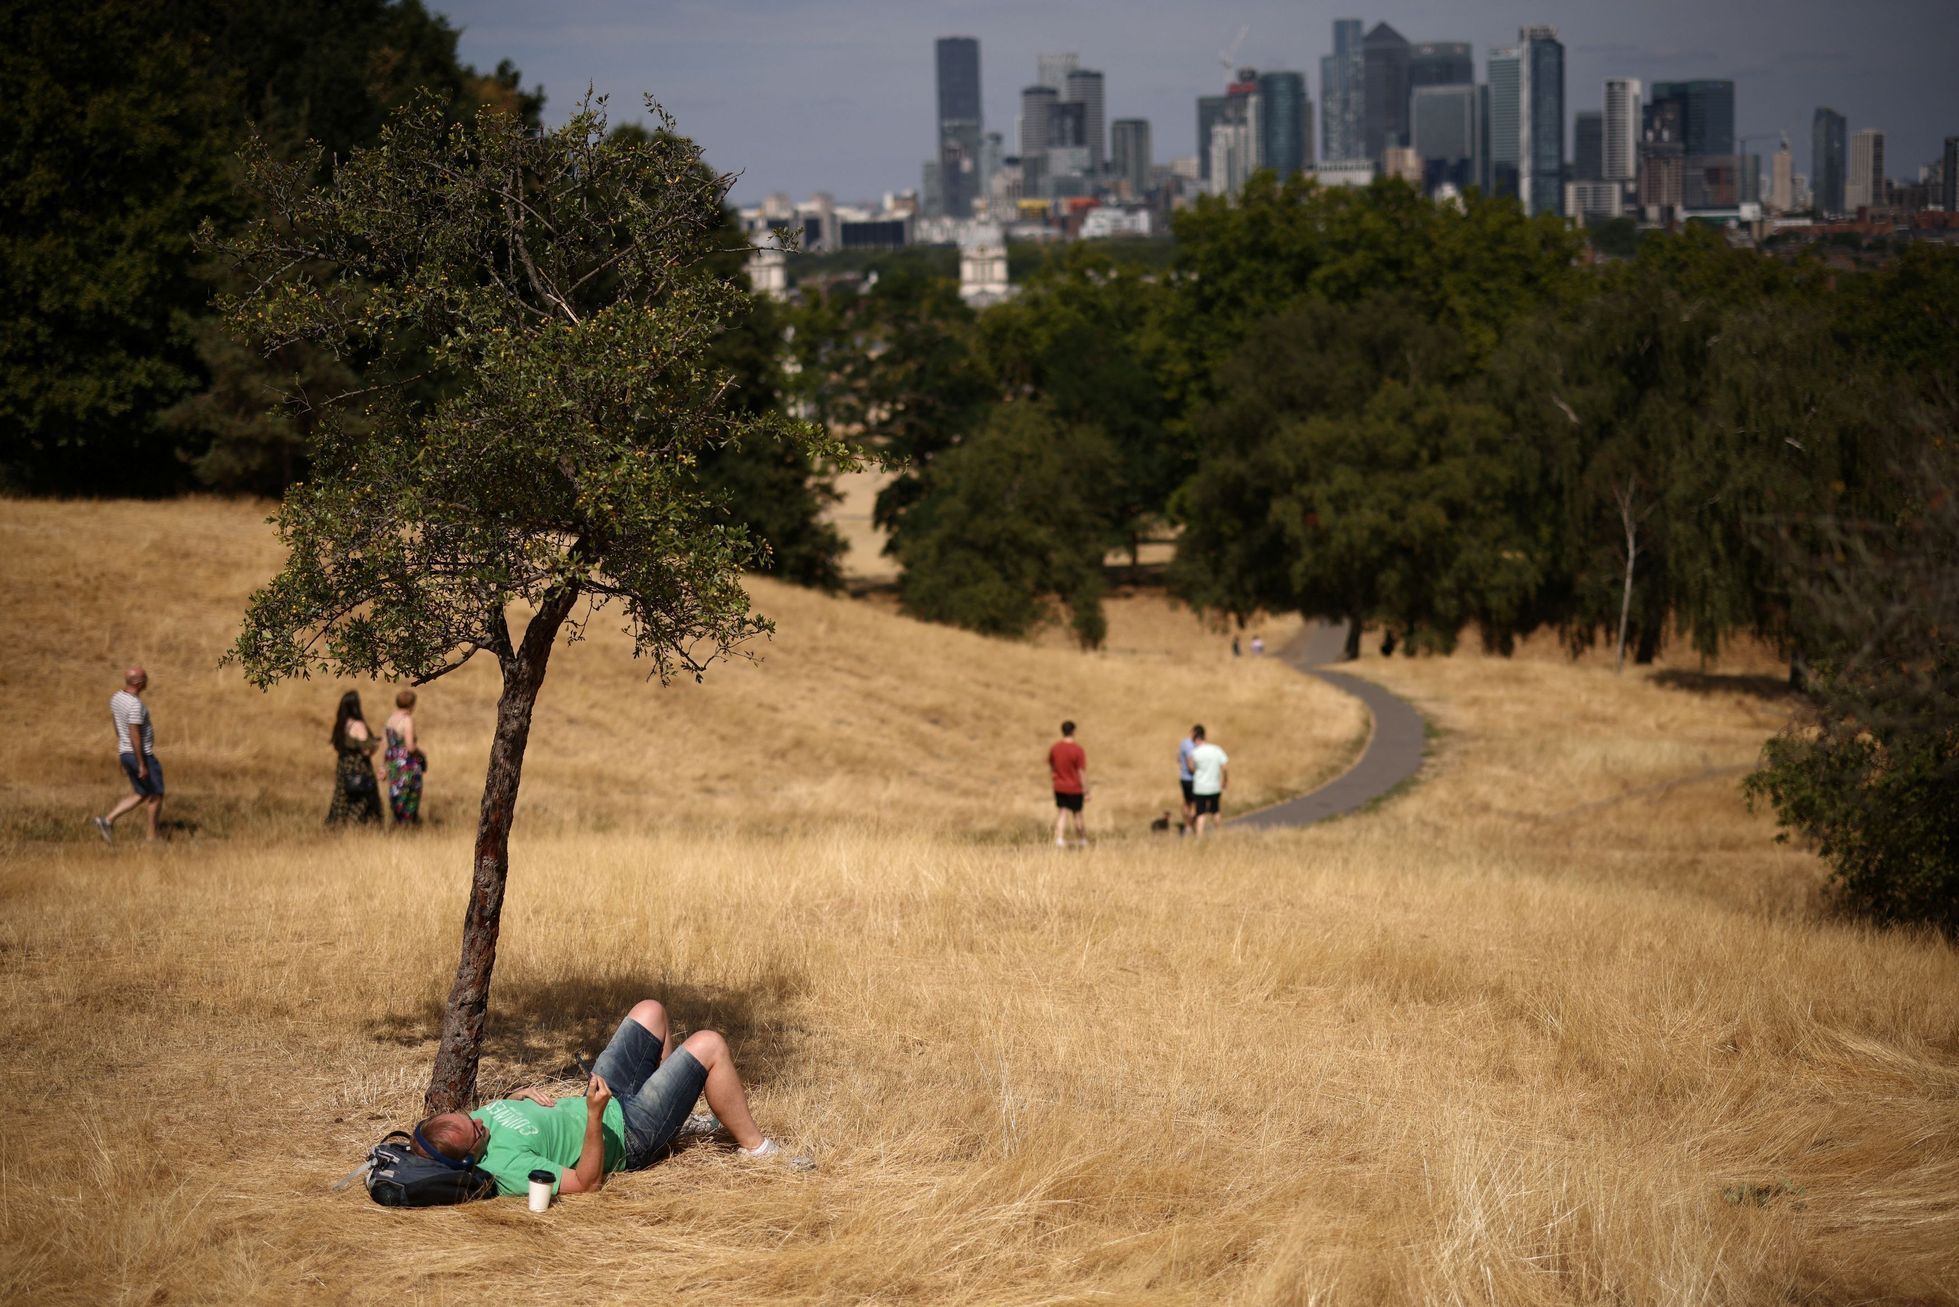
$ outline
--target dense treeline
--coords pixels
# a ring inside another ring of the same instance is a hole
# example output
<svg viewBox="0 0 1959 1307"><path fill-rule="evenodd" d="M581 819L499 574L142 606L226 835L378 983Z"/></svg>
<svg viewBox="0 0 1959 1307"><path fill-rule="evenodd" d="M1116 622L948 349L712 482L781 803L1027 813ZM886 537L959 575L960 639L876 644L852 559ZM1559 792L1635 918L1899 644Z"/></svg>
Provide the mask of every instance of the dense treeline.
<svg viewBox="0 0 1959 1307"><path fill-rule="evenodd" d="M507 60L486 75L457 58L457 29L415 0L192 0L58 5L32 0L0 15L0 68L15 95L17 130L0 150L0 274L13 292L0 345L0 490L31 494L166 495L192 490L279 495L307 474L310 431L331 398L366 388L360 362L291 342L264 354L240 342L221 325L220 302L248 291L209 251L256 215L240 156L259 147L280 160L316 157L323 180L350 151L375 142L393 113L426 96L459 121L487 109L538 127L544 99ZM822 519L827 487L799 450L779 445L717 448L702 459L699 477L768 548L765 564L795 581L836 588L843 541ZM749 413L779 406L780 325L763 310L730 328L717 361L738 378L731 403ZM742 276L739 253L721 261L723 276Z"/></svg>
<svg viewBox="0 0 1959 1307"><path fill-rule="evenodd" d="M346 376L311 353L260 361L225 338L211 304L222 277L193 247L193 234L206 218L228 229L250 216L236 155L256 129L275 151L290 155L316 140L326 162L376 135L389 112L427 89L462 115L488 103L535 121L542 104L507 63L485 76L457 60L455 30L415 0L186 0L58 5L29 0L0 16L0 65L14 104L15 130L0 151L0 270L12 293L0 342L0 419L11 435L0 465L0 483L30 493L163 494L199 487L275 492L296 475L303 461L302 425L273 407L279 385L294 377L313 387L344 384Z"/></svg>
<svg viewBox="0 0 1959 1307"><path fill-rule="evenodd" d="M1669 639L1710 655L1733 635L1754 634L1785 650L1816 709L1769 751L1753 789L1834 860L1843 901L1881 920L1959 922L1959 717L1954 525L1959 479L1952 439L1959 410L1959 250L1917 246L1872 269L1847 272L1765 256L1708 227L1642 237L1629 258L1596 262L1577 232L1498 200L1435 206L1398 183L1335 191L1262 177L1230 205L1206 199L1178 216L1176 266L1161 276L1080 245L1042 266L1013 300L973 314L945 280L913 275L809 295L791 313L797 399L905 460L878 505L913 613L1009 636L1064 617L1085 645L1100 642L1104 556L1157 532L1175 532L1170 586L1193 606L1230 620L1273 609L1346 622L1353 653L1364 623L1387 624L1407 652L1448 651L1468 631L1496 650L1550 627L1574 650L1608 641L1623 659L1649 662Z"/></svg>

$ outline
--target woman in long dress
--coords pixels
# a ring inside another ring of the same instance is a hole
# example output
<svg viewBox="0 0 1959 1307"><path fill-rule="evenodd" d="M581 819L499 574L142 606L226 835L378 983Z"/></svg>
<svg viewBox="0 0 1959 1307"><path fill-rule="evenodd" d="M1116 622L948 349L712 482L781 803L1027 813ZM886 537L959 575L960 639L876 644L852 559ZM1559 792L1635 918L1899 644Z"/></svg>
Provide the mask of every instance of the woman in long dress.
<svg viewBox="0 0 1959 1307"><path fill-rule="evenodd" d="M354 821L365 823L381 820L379 793L372 756L379 743L370 733L363 718L358 692L349 691L341 698L331 738L337 757L333 797L325 823L331 826Z"/></svg>
<svg viewBox="0 0 1959 1307"><path fill-rule="evenodd" d="M403 689L396 695L396 711L384 723L385 745L384 759L390 807L396 825L419 825L419 813L426 759L418 744L413 714L417 696L412 689Z"/></svg>

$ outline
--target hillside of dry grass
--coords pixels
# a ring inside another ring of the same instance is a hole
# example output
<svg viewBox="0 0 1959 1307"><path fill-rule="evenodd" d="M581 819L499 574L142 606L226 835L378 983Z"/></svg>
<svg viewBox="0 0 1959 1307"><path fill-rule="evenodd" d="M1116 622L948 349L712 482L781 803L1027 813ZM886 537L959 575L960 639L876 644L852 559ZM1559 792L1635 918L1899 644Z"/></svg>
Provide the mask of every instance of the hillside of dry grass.
<svg viewBox="0 0 1959 1307"><path fill-rule="evenodd" d="M1178 799L1173 751L1194 720L1234 751L1234 802L1250 807L1308 789L1341 769L1361 744L1366 716L1347 698L1266 661L1229 657L1228 642L1158 599L1118 607L1106 650L1084 657L1059 644L1006 644L758 578L750 583L757 611L779 622L775 638L754 644L754 660L717 665L703 683L652 684L618 632L595 620L588 639L556 653L536 714L521 792L519 825L609 830L735 825L778 832L834 823L959 830L974 838L1019 838L1051 817L1045 754L1063 717L1077 720L1090 761L1092 832L1133 833ZM218 661L236 634L247 594L276 570L280 555L260 507L211 501L162 504L55 504L0 501L0 580L14 618L12 647L0 666L0 692L27 708L0 737L0 837L83 838L82 814L105 810L120 786L106 704L127 661L145 663L172 818L184 835L296 835L317 827L330 798L333 756L328 737L339 694L357 688L375 730L391 709L394 686L314 679L260 694ZM434 821L473 825L499 685L494 660L482 659L422 690L417 723L431 761L424 812Z"/></svg>
<svg viewBox="0 0 1959 1307"><path fill-rule="evenodd" d="M728 1032L766 1129L820 1157L813 1176L750 1170L723 1148L703 1145L534 1217L514 1202L406 1215L324 1187L418 1104L461 915L468 854L462 820L413 838L316 835L308 817L147 848L14 836L0 866L0 1068L0 1298L42 1302L544 1299L625 1302L674 1293L727 1302L1837 1303L1959 1301L1959 963L1941 940L1847 925L1818 910L1822 867L1744 809L1735 782L1787 708L1750 665L1611 670L1530 652L1522 658L1366 659L1357 668L1416 701L1440 732L1422 782L1366 814L1299 832L1187 841L1111 838L1084 856L1043 848L1030 811L986 837L902 803L850 822L771 818L789 763L725 776L725 820L644 824L620 808L519 823L484 1073L491 1092L566 1073L633 998L665 997L681 1025ZM1121 609L1131 651L1099 656L977 642L822 603L793 647L788 594L761 587L809 691L863 675L854 642L880 631L907 650L888 693L981 678L1013 657L1122 687L1138 666L1182 663L1218 643L1138 606ZM29 599L73 618L95 650L79 672L45 651L34 682L2 664L27 737L53 741L130 637L102 590L58 585ZM10 605L26 588L25 550L62 555L79 583L89 550L122 550L173 508L46 505L0 556ZM545 792L567 806L612 764L547 751L563 720L537 734ZM8 801L59 811L72 781L10 753L0 765ZM767 683L769 664L708 690L629 692L733 715ZM323 686L257 700L262 725L323 734ZM996 737L978 716L942 742L949 776L983 775ZM556 711L604 712L608 672L573 661ZM305 801L321 764L260 747L243 755ZM199 568L227 569L237 525L214 512ZM175 623L222 632L234 618L185 599ZM430 718L457 751L464 699ZM965 820L993 811L988 789L974 788ZM214 680L210 712L247 692Z"/></svg>

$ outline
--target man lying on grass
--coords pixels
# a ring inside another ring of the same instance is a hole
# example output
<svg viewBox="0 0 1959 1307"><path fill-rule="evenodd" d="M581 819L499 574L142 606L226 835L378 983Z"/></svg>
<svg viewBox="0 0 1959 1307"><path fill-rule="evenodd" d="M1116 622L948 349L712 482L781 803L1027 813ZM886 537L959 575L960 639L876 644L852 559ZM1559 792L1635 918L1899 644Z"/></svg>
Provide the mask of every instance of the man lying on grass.
<svg viewBox="0 0 1959 1307"><path fill-rule="evenodd" d="M458 1165L474 1165L494 1177L501 1196L525 1195L533 1169L553 1174L554 1195L596 1190L607 1173L645 1168L660 1158L688 1122L691 1110L703 1091L714 1117L697 1120L708 1131L725 1127L743 1157L781 1161L806 1170L813 1165L806 1157L793 1157L757 1129L725 1038L710 1029L696 1032L674 1048L665 1007L649 999L634 1005L593 1067L586 1096L561 1098L530 1088L467 1113L441 1113L421 1121L413 1132L415 1151Z"/></svg>

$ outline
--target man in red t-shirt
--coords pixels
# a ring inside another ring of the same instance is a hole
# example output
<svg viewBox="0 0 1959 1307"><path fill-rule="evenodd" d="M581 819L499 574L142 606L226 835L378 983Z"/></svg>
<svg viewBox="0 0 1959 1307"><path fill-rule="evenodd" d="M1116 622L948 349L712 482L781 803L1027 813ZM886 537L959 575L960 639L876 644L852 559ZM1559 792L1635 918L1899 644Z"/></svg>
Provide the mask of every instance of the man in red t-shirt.
<svg viewBox="0 0 1959 1307"><path fill-rule="evenodd" d="M1066 847L1066 830L1071 818L1076 837L1083 848L1086 844L1083 805L1087 792L1085 760L1085 752L1074 739L1075 723L1065 720L1061 725L1062 739L1051 746L1048 755L1057 814L1054 831L1056 847Z"/></svg>

